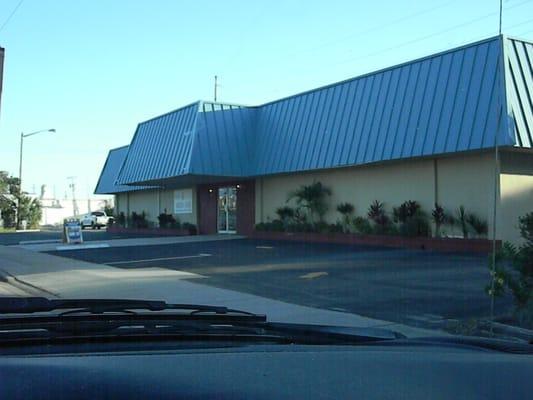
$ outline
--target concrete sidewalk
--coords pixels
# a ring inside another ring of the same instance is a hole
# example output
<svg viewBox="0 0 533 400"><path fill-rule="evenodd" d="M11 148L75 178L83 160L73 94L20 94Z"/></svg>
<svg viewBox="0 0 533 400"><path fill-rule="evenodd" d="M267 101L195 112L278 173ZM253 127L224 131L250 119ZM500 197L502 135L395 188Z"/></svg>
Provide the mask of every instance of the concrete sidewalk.
<svg viewBox="0 0 533 400"><path fill-rule="evenodd" d="M220 305L268 315L269 321L323 324L364 327L378 327L398 331L410 337L434 335L444 333L414 328L399 324L363 317L358 315L319 309L297 305L230 290L216 288L202 284L202 279L209 279L196 274L159 268L147 268L127 270L39 253L12 246L0 246L0 275L9 276L21 284L36 289L43 289L41 296L50 297L91 298L135 298L159 300L175 303L187 303Z"/></svg>
<svg viewBox="0 0 533 400"><path fill-rule="evenodd" d="M243 239L245 236L235 235L196 235L192 236L180 236L139 238L99 240L93 240L79 244L67 244L55 242L47 243L23 244L11 246L37 252L56 251L65 251L83 249L110 247L148 246L153 245L158 245L201 242L208 241L215 241L228 240Z"/></svg>

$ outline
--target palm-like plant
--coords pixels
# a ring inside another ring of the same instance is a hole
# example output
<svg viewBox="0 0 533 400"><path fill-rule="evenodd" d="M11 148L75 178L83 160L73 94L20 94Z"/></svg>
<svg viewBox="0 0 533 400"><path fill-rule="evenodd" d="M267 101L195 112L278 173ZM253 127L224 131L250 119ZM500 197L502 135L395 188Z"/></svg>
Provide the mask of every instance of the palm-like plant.
<svg viewBox="0 0 533 400"><path fill-rule="evenodd" d="M447 218L446 214L442 206L441 206L437 203L435 203L435 207L432 211L432 217L435 224L435 235L436 237L440 237L440 230L442 225L446 222Z"/></svg>
<svg viewBox="0 0 533 400"><path fill-rule="evenodd" d="M466 217L466 221L473 229L478 236L483 236L487 234L488 232L488 226L487 222L481 219L473 213L469 213Z"/></svg>
<svg viewBox="0 0 533 400"><path fill-rule="evenodd" d="M458 208L457 213L457 222L460 224L463 235L463 238L468 238L468 231L467 214L463 205L462 205Z"/></svg>
<svg viewBox="0 0 533 400"><path fill-rule="evenodd" d="M327 196L331 196L331 190L318 181L314 181L311 185L302 185L296 190L290 193L288 200L295 199L298 206L304 208L307 212L310 218L311 222L317 222L316 216L318 218L318 222L322 222L324 216L328 208L326 201Z"/></svg>
<svg viewBox="0 0 533 400"><path fill-rule="evenodd" d="M346 203L341 203L337 205L337 210L343 217L343 232L347 232L350 224L351 216L354 211L354 206L350 203L344 202Z"/></svg>
<svg viewBox="0 0 533 400"><path fill-rule="evenodd" d="M293 208L286 206L282 207L280 207L276 209L276 213L283 224L285 230L287 230L291 221L293 220L295 215L295 211Z"/></svg>
<svg viewBox="0 0 533 400"><path fill-rule="evenodd" d="M373 220L377 227L380 233L383 233L389 223L389 217L386 215L384 203L375 200L370 206L367 215L369 219Z"/></svg>
<svg viewBox="0 0 533 400"><path fill-rule="evenodd" d="M410 218L414 216L420 209L420 204L416 201L408 200L401 204L400 206L393 209L393 214L395 222L399 222L404 223Z"/></svg>

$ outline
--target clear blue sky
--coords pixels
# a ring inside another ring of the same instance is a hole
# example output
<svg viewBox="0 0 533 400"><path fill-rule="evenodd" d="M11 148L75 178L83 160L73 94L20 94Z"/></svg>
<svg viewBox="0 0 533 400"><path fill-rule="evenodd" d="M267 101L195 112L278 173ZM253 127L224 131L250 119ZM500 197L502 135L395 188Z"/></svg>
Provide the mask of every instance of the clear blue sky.
<svg viewBox="0 0 533 400"><path fill-rule="evenodd" d="M29 137L25 144L23 175L25 191L45 183L62 197L67 189L67 176L77 176L78 197L85 197L93 190L109 149L130 143L137 123L200 99L212 100L213 94L213 75L220 75L219 101L254 105L498 34L498 0L355 1L235 0L211 1L145 0L25 0L0 32L0 45L6 49L3 98L0 119L0 169L18 174L19 133L54 127L58 132ZM503 33L533 39L533 0L504 0ZM0 27L8 17L21 0L0 0Z"/></svg>

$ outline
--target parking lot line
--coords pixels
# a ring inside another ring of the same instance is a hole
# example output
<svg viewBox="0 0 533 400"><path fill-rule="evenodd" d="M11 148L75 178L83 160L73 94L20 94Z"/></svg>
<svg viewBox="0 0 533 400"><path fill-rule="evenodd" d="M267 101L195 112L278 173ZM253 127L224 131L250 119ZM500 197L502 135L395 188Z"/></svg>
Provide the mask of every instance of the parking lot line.
<svg viewBox="0 0 533 400"><path fill-rule="evenodd" d="M196 258L209 257L213 255L211 254L205 253L201 253L197 255L183 256L170 257L156 258L136 260L117 261L111 262L104 262L104 264L111 265L115 265L146 262L157 261L172 260L187 259Z"/></svg>

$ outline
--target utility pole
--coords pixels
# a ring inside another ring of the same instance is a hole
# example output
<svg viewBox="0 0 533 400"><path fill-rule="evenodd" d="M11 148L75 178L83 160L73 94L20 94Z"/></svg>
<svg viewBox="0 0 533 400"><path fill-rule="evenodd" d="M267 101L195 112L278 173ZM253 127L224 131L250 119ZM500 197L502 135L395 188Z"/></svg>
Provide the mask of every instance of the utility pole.
<svg viewBox="0 0 533 400"><path fill-rule="evenodd" d="M496 245L496 237L497 231L496 227L497 213L497 207L499 192L500 168L499 154L498 131L495 136L494 159L494 188L493 199L492 234L491 276L490 301L491 299L490 308L490 333L493 335L495 304L495 291L496 269L496 254L497 250ZM503 42L502 33L503 3L503 0L500 0L499 5L499 32L500 38ZM503 66L500 76L500 80L499 84L505 87L502 83L502 75L505 70ZM502 49L504 44L502 42Z"/></svg>
<svg viewBox="0 0 533 400"><path fill-rule="evenodd" d="M79 210L77 204L75 193L75 176L69 176L71 177L66 178L70 180L69 188L71 189L72 193L73 215L74 214L73 216L76 217L79 215Z"/></svg>
<svg viewBox="0 0 533 400"><path fill-rule="evenodd" d="M47 132L56 132L56 130L52 128L53 129L48 129L40 130L26 134L22 132L20 134L20 142L19 165L19 183L18 198L16 212L16 229L20 229L21 219L20 211L21 207L21 199L23 194L22 187L22 170L23 150L23 146L24 138L32 136L40 133Z"/></svg>
<svg viewBox="0 0 533 400"><path fill-rule="evenodd" d="M217 84L218 77L216 74L214 77L214 100L216 103L217 99L217 94L218 82Z"/></svg>

